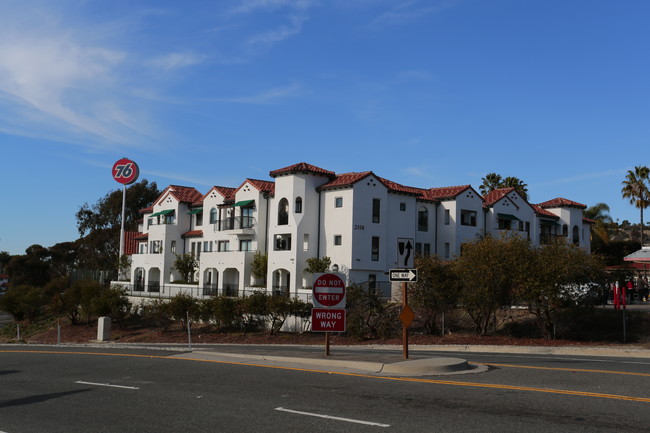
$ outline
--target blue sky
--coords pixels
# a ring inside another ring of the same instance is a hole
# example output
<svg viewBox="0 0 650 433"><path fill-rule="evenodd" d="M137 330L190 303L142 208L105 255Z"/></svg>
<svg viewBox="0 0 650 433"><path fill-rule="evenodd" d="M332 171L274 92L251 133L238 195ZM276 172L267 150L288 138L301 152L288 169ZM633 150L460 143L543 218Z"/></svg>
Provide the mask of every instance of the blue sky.
<svg viewBox="0 0 650 433"><path fill-rule="evenodd" d="M3 0L0 4L0 131L2 178L0 224L0 250L20 255L31 244L49 245L78 238L74 213L86 202L93 203L110 191L122 187L111 178L112 163L125 156L138 162L142 177L158 183L160 190L170 184L193 186L205 193L212 185L239 186L245 178L269 179L269 171L303 161L340 173L367 170L402 184L424 188L468 184L478 187L487 172L518 177L527 183L533 204L561 196L588 205L607 202L613 218L638 222L639 211L621 198L620 190L626 171L637 165L650 165L650 56L649 2L642 0L300 0L164 1Z"/></svg>

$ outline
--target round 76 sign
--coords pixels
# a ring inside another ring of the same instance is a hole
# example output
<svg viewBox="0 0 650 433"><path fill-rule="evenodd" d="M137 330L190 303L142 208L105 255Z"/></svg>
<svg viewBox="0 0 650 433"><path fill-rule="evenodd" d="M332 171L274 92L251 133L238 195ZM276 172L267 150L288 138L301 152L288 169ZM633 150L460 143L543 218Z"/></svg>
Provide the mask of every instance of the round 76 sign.
<svg viewBox="0 0 650 433"><path fill-rule="evenodd" d="M314 274L313 295L313 302L315 307L324 308L345 308L345 282L343 278L340 274L328 273L322 274Z"/></svg>

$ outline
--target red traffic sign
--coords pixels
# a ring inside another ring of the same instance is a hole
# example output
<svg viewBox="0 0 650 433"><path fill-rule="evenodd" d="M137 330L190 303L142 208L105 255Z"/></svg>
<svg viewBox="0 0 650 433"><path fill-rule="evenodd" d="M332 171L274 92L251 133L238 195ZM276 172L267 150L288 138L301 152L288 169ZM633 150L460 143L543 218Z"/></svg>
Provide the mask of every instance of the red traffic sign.
<svg viewBox="0 0 650 433"><path fill-rule="evenodd" d="M345 307L345 283L342 277L337 274L329 273L324 274L315 274L316 277L313 286L313 302L315 307L328 308L338 306Z"/></svg>
<svg viewBox="0 0 650 433"><path fill-rule="evenodd" d="M137 164L133 161L126 158L122 158L116 162L113 166L112 171L113 178L119 183L126 185L130 185L136 181L139 175L139 168Z"/></svg>
<svg viewBox="0 0 650 433"><path fill-rule="evenodd" d="M342 309L312 308L312 332L345 332L346 326L346 310Z"/></svg>

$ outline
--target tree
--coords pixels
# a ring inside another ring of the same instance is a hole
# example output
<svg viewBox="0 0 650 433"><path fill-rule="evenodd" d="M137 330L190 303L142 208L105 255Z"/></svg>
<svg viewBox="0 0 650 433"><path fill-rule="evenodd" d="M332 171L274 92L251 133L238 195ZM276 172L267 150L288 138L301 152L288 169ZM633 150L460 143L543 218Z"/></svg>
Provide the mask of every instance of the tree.
<svg viewBox="0 0 650 433"><path fill-rule="evenodd" d="M482 180L482 184L479 188L481 195L485 195L494 190L500 188L502 181L502 177L495 173L488 173Z"/></svg>
<svg viewBox="0 0 650 433"><path fill-rule="evenodd" d="M79 244L79 256L80 266L91 269L117 270L119 250L122 207L122 191L118 189L110 192L91 206L86 202L76 214L77 228L80 235ZM124 226L126 231L137 231L137 222L141 217L139 210L149 207L156 200L160 193L155 182L150 183L145 179L128 187L126 194L125 217Z"/></svg>
<svg viewBox="0 0 650 433"><path fill-rule="evenodd" d="M78 256L78 246L76 242L61 242L63 243L58 243L52 246L47 249L51 273L54 278L68 276L70 275L70 271L76 267Z"/></svg>
<svg viewBox="0 0 650 433"><path fill-rule="evenodd" d="M556 313L561 309L578 302L580 297L588 293L589 284L600 281L604 269L598 258L579 248L562 240L542 246L537 249L532 250L525 265L525 283L516 290L519 298L529 304L530 310L536 317L538 326L546 339L553 339Z"/></svg>
<svg viewBox="0 0 650 433"><path fill-rule="evenodd" d="M518 236L514 236L502 239L498 239L488 236L463 245L461 256L455 260L454 265L455 272L459 277L461 288L460 301L473 321L478 334L485 335L491 322L495 318L496 310L504 305L509 305L514 290L522 283L524 275L524 264L529 260L530 248L527 240Z"/></svg>
<svg viewBox="0 0 650 433"><path fill-rule="evenodd" d="M436 256L431 255L429 256L419 256L415 258L415 266L418 270L418 281L414 283L409 284L410 302L422 316L424 329L427 333L432 334L435 332L437 314L443 312L456 304L459 294L459 289L458 278L449 262L442 261Z"/></svg>
<svg viewBox="0 0 650 433"><path fill-rule="evenodd" d="M13 256L6 267L6 271L9 276L10 285L27 285L37 287L42 287L49 282L51 278L50 267L48 260L48 250L40 245L35 244L26 249L26 254Z"/></svg>
<svg viewBox="0 0 650 433"><path fill-rule="evenodd" d="M502 181L501 187L506 188L512 187L526 200L528 200L528 195L527 184L521 180L515 177L507 177Z"/></svg>
<svg viewBox="0 0 650 433"><path fill-rule="evenodd" d="M0 273L4 272L5 267L7 266L11 259L11 255L6 251L0 251Z"/></svg>
<svg viewBox="0 0 650 433"><path fill-rule="evenodd" d="M177 253L173 268L177 270L180 274L183 281L189 283L191 283L195 271L199 264L193 254L186 254L178 255Z"/></svg>
<svg viewBox="0 0 650 433"><path fill-rule="evenodd" d="M584 211L583 216L594 221L594 223L591 227L591 237L592 251L599 250L598 244L603 244L605 245L609 243L609 226L614 222L609 214L610 210L609 206L606 203L600 202L592 206L591 206Z"/></svg>
<svg viewBox="0 0 650 433"><path fill-rule="evenodd" d="M650 190L648 184L650 181L650 169L646 166L637 166L632 170L628 170L625 180L622 183L623 186L621 192L623 197L640 210L641 242L642 247L644 244L644 235L643 212L650 204Z"/></svg>
<svg viewBox="0 0 650 433"><path fill-rule="evenodd" d="M479 187L480 193L483 195L500 188L514 188L524 199L528 200L529 196L528 195L527 184L518 178L509 176L511 177L502 178L502 176L496 173L489 173L482 179L482 183Z"/></svg>
<svg viewBox="0 0 650 433"><path fill-rule="evenodd" d="M266 286L266 282L268 266L268 253L263 254L259 251L257 251L254 256L251 263L251 273L253 277L257 280L261 280L263 286Z"/></svg>
<svg viewBox="0 0 650 433"><path fill-rule="evenodd" d="M310 273L323 273L328 271L330 267L331 263L331 259L327 256L323 256L325 257L319 258L314 257L306 259L307 265L305 272Z"/></svg>

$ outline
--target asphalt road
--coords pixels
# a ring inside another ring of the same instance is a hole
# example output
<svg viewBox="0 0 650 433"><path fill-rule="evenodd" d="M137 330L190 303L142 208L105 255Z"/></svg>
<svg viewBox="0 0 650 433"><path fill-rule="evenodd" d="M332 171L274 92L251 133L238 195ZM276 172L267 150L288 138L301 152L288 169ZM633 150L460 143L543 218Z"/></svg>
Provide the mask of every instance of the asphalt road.
<svg viewBox="0 0 650 433"><path fill-rule="evenodd" d="M0 432L241 432L354 432L383 431L406 432L638 432L650 430L650 359L532 354L444 353L417 353L417 356L452 356L486 364L490 369L485 373L405 378L380 377L362 373L327 373L323 367L279 368L225 361L220 358L200 360L198 352L79 347L0 346ZM399 351L394 352L332 348L338 357L352 359L363 357L399 357ZM303 356L319 357L318 349L309 348L298 351ZM214 349L202 346L199 353ZM290 348L275 348L287 354Z"/></svg>

